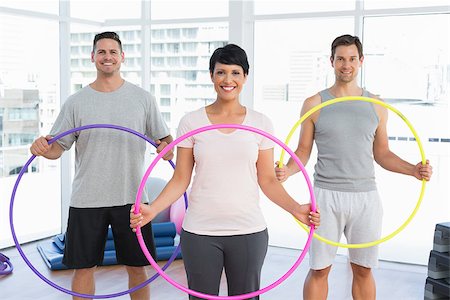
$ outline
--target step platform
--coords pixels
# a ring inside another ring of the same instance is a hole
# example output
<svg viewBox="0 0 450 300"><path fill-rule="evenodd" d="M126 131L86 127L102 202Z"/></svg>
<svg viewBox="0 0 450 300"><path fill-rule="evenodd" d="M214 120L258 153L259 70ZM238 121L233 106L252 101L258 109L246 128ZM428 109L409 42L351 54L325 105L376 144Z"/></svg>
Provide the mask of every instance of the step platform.
<svg viewBox="0 0 450 300"><path fill-rule="evenodd" d="M428 265L428 276L434 279L446 279L447 283L450 281L450 257L448 252L444 253L438 252L439 251L432 250L430 253Z"/></svg>
<svg viewBox="0 0 450 300"><path fill-rule="evenodd" d="M441 300L446 299L446 300L450 299L450 287L448 283L443 279L435 279L428 277L426 280L424 298L424 300Z"/></svg>
<svg viewBox="0 0 450 300"><path fill-rule="evenodd" d="M444 222L446 223L441 223L437 224L435 229L434 236L433 250L440 252L450 252L450 222Z"/></svg>

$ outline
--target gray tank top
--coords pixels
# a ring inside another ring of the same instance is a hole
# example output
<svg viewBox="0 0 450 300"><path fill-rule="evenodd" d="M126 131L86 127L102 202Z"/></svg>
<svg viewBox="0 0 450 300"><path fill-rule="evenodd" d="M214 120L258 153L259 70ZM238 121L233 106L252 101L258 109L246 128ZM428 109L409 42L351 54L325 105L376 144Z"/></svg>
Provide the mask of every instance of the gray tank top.
<svg viewBox="0 0 450 300"><path fill-rule="evenodd" d="M320 110L319 117L315 125L315 141L318 151L318 156L314 176L314 184L318 187L331 190L350 192L363 192L376 190L375 176L373 158L373 143L379 119L372 103L360 101L347 101L327 106ZM336 98L327 89L320 92L321 100L323 102ZM363 96L368 97L374 97L364 89Z"/></svg>

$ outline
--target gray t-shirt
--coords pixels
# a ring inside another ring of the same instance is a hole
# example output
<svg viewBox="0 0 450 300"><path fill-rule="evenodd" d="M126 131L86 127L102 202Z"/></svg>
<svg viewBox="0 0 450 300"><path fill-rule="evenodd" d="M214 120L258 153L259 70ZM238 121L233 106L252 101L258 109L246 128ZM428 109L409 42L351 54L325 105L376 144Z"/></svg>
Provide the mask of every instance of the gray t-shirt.
<svg viewBox="0 0 450 300"><path fill-rule="evenodd" d="M376 186L373 159L373 144L379 120L374 107L375 104L361 101L347 101L328 106L321 109L315 128L314 136L318 151L317 162L315 166L314 181L316 186L324 189L347 192L364 192L376 190ZM319 93L323 102L336 98L327 89ZM364 89L363 96L368 97L374 97Z"/></svg>
<svg viewBox="0 0 450 300"><path fill-rule="evenodd" d="M75 141L75 173L70 206L78 208L122 206L133 203L144 171L144 155L146 148L146 141L132 134L114 129L97 128L80 131L61 138L58 142L65 150L69 149ZM76 127L93 124L112 124L130 128L155 140L163 138L170 134L166 124L162 119L154 97L144 90L130 83L125 81L123 85L115 91L106 93L97 91L88 86L68 98L64 104L52 129L50 135L55 135ZM145 194L142 202L148 202Z"/></svg>

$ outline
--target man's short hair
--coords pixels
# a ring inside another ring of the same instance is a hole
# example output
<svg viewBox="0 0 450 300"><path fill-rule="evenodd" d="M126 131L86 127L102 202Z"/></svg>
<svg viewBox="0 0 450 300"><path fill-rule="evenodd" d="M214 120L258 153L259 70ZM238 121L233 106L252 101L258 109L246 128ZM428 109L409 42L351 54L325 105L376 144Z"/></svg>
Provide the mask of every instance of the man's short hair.
<svg viewBox="0 0 450 300"><path fill-rule="evenodd" d="M102 39L112 39L118 42L120 49L121 52L123 52L122 45L119 35L117 33L109 31L107 31L105 32L99 33L95 35L93 42L93 52L95 52L97 42Z"/></svg>
<svg viewBox="0 0 450 300"><path fill-rule="evenodd" d="M336 53L336 48L339 46L347 46L354 45L357 47L359 56L360 58L363 57L363 47L359 37L347 34L338 37L332 42L331 51L331 58L334 59L335 51Z"/></svg>

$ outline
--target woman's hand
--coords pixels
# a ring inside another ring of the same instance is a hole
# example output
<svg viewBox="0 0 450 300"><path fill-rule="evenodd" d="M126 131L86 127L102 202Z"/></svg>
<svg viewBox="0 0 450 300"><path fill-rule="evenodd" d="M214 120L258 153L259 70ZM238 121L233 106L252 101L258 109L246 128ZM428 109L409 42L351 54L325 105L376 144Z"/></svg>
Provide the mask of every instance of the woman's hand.
<svg viewBox="0 0 450 300"><path fill-rule="evenodd" d="M302 204L304 205L299 205L293 214L295 218L296 218L301 222L309 226L314 224L314 228L317 228L320 224L320 210L319 212L318 208L316 212L312 212L311 209L311 204Z"/></svg>
<svg viewBox="0 0 450 300"><path fill-rule="evenodd" d="M145 204L141 203L139 213L137 214L134 213L135 205L132 205L130 212L130 226L132 229L135 233L138 226L142 227L149 223L150 221L154 219L155 215L150 205Z"/></svg>

